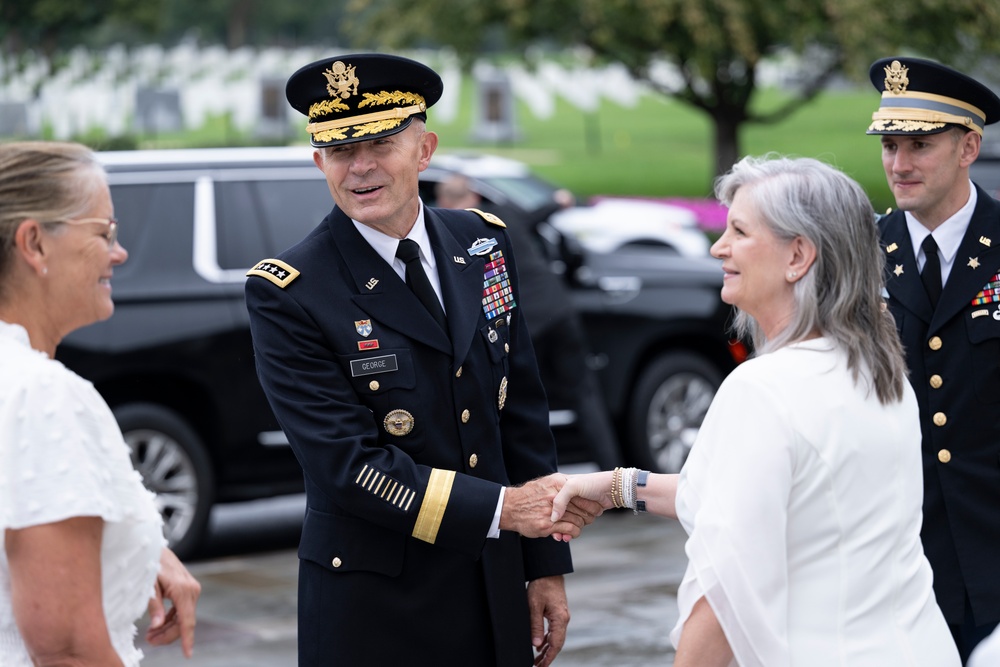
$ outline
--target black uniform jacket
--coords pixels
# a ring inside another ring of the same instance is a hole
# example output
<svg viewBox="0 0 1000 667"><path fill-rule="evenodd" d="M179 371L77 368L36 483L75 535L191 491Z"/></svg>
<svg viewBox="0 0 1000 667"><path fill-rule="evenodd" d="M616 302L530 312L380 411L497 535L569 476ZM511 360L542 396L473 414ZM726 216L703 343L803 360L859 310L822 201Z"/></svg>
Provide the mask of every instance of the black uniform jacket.
<svg viewBox="0 0 1000 667"><path fill-rule="evenodd" d="M879 226L886 259L888 303L904 345L908 367L920 408L925 495L922 540L933 570L935 594L949 624L962 622L967 591L977 625L1000 620L1000 396L1000 296L990 291L1000 269L1000 204L978 188L977 205L936 308L933 310L923 287L903 212L896 211L880 219Z"/></svg>
<svg viewBox="0 0 1000 667"><path fill-rule="evenodd" d="M449 331L445 333L393 269L369 246L343 211L336 209L304 240L275 259L262 261L249 274L246 291L259 378L276 416L305 472L307 507L300 547L299 639L301 664L492 664L525 665L532 663L524 581L572 571L568 546L550 539L528 539L503 531L500 539L486 539L502 485L515 485L556 470L555 446L548 424L548 409L525 325L519 314L516 269L508 238L499 219L466 211L425 208L425 221L437 263Z"/></svg>

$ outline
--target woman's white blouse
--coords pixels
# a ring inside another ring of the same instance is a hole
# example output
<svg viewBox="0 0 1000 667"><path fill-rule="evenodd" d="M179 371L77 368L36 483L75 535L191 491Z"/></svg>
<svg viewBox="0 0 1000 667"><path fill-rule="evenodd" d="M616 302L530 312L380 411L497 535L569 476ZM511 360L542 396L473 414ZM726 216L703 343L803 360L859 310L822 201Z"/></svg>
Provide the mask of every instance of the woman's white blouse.
<svg viewBox="0 0 1000 667"><path fill-rule="evenodd" d="M144 613L153 591L164 541L160 517L152 494L145 489L130 462L129 449L107 404L91 384L30 346L25 328L0 321L0 547L7 529L19 529L80 516L99 516L105 521L101 554L103 605L111 641L126 666L138 665L143 653L134 647L135 621ZM32 665L13 617L8 563L5 548L0 548L0 666L17 667Z"/></svg>
<svg viewBox="0 0 1000 667"><path fill-rule="evenodd" d="M920 542L922 495L921 439L917 403L908 382L901 402L883 406L869 390L865 375L855 384L843 353L823 338L789 346L746 362L732 372L719 389L679 479L676 503L678 517L689 535L686 551L690 562L679 591L680 620L670 636L676 647L695 602L704 596L719 619L739 667L958 667L960 658L932 592L932 575Z"/></svg>

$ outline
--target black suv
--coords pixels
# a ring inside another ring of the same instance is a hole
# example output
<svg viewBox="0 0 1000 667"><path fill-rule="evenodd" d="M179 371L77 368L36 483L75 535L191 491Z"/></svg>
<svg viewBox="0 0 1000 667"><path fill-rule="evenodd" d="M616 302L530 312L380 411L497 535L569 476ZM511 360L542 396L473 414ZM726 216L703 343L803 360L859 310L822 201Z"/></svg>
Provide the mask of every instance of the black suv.
<svg viewBox="0 0 1000 667"><path fill-rule="evenodd" d="M157 494L169 541L180 555L191 555L204 535L212 504L301 491L303 476L257 382L243 291L246 269L302 239L332 208L332 197L308 147L143 151L100 154L108 173L122 242L131 258L114 273L115 316L69 335L59 348L58 359L94 384L114 411L146 485ZM569 267L574 299L582 313L607 402L627 448L625 459L651 469L676 470L681 465L719 382L736 363L726 332L729 308L720 302L721 270L715 260L684 258L668 252L643 249L599 255L569 250L572 245L549 229L546 236L560 267ZM468 175L486 201L530 208L550 203L554 187L528 174L521 178L478 172L470 166ZM552 414L562 463L587 459L573 439L573 414L556 408ZM444 156L422 174L425 201L432 203L433 183L475 161Z"/></svg>
<svg viewBox="0 0 1000 667"><path fill-rule="evenodd" d="M994 198L1000 198L1000 140L995 139L991 141L983 141L978 159L970 166L970 176L973 181L982 187Z"/></svg>

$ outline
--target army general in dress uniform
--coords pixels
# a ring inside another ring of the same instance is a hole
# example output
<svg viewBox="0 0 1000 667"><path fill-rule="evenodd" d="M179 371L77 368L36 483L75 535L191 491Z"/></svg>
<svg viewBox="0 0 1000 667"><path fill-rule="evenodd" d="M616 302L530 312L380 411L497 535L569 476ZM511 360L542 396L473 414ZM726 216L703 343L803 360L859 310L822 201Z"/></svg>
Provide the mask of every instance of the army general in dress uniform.
<svg viewBox="0 0 1000 667"><path fill-rule="evenodd" d="M902 57L881 59L871 66L870 78L883 97L867 133L881 135L883 166L899 210L883 216L878 224L886 260L888 303L904 345L911 379L920 407L925 494L922 540L934 574L934 591L965 661L972 649L1000 620L1000 204L969 180L969 167L978 157L985 125L1000 120L1000 99L984 85L954 70L926 60Z"/></svg>
<svg viewBox="0 0 1000 667"><path fill-rule="evenodd" d="M572 570L567 544L540 537L565 530L575 533L600 510L598 505L579 505L571 523L553 526L548 516L559 479L546 401L523 319L519 315L516 264L502 220L486 213L425 208L418 197L418 178L437 146L437 136L425 129L426 109L440 98L443 83L435 72L412 60L380 54L351 54L327 59L302 67L288 81L286 94L292 106L307 116L316 165L325 173L336 206L301 243L250 270L246 290L258 373L266 395L303 468L306 482L307 506L299 552L299 664L304 666L335 665L531 665L533 642L542 664L549 664L564 643L568 612L562 576Z"/></svg>

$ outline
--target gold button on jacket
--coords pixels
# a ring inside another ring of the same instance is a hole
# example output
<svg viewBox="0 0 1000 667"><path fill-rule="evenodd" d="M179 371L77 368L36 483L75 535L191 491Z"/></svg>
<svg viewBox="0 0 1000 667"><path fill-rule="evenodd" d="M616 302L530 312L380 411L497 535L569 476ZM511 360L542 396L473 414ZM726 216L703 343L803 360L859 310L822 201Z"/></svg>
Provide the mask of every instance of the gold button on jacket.
<svg viewBox="0 0 1000 667"><path fill-rule="evenodd" d="M473 453L470 457L469 460L469 464L471 468L475 468L478 462L478 458L477 454Z"/></svg>
<svg viewBox="0 0 1000 667"><path fill-rule="evenodd" d="M938 336L934 336L928 340L928 344L929 348L936 351L941 349L943 345L942 339Z"/></svg>
<svg viewBox="0 0 1000 667"><path fill-rule="evenodd" d="M470 411L466 408L461 414L461 419L463 423L468 423L468 422L470 418Z"/></svg>
<svg viewBox="0 0 1000 667"><path fill-rule="evenodd" d="M938 460L942 463L946 463L950 462L951 458L951 454L949 450L945 449L941 449L938 453Z"/></svg>
<svg viewBox="0 0 1000 667"><path fill-rule="evenodd" d="M938 412L934 414L932 419L934 424L938 426L943 426L947 423L947 419L946 415L942 412Z"/></svg>
<svg viewBox="0 0 1000 667"><path fill-rule="evenodd" d="M376 391L379 389L380 385L378 381L374 380L373 380L369 383L369 387L371 391Z"/></svg>
<svg viewBox="0 0 1000 667"><path fill-rule="evenodd" d="M934 374L929 378L929 383L931 387L936 389L941 387L943 383L943 380L940 375Z"/></svg>
<svg viewBox="0 0 1000 667"><path fill-rule="evenodd" d="M338 557L334 557L332 561L332 566L335 568L340 568L342 564L342 560Z"/></svg>

